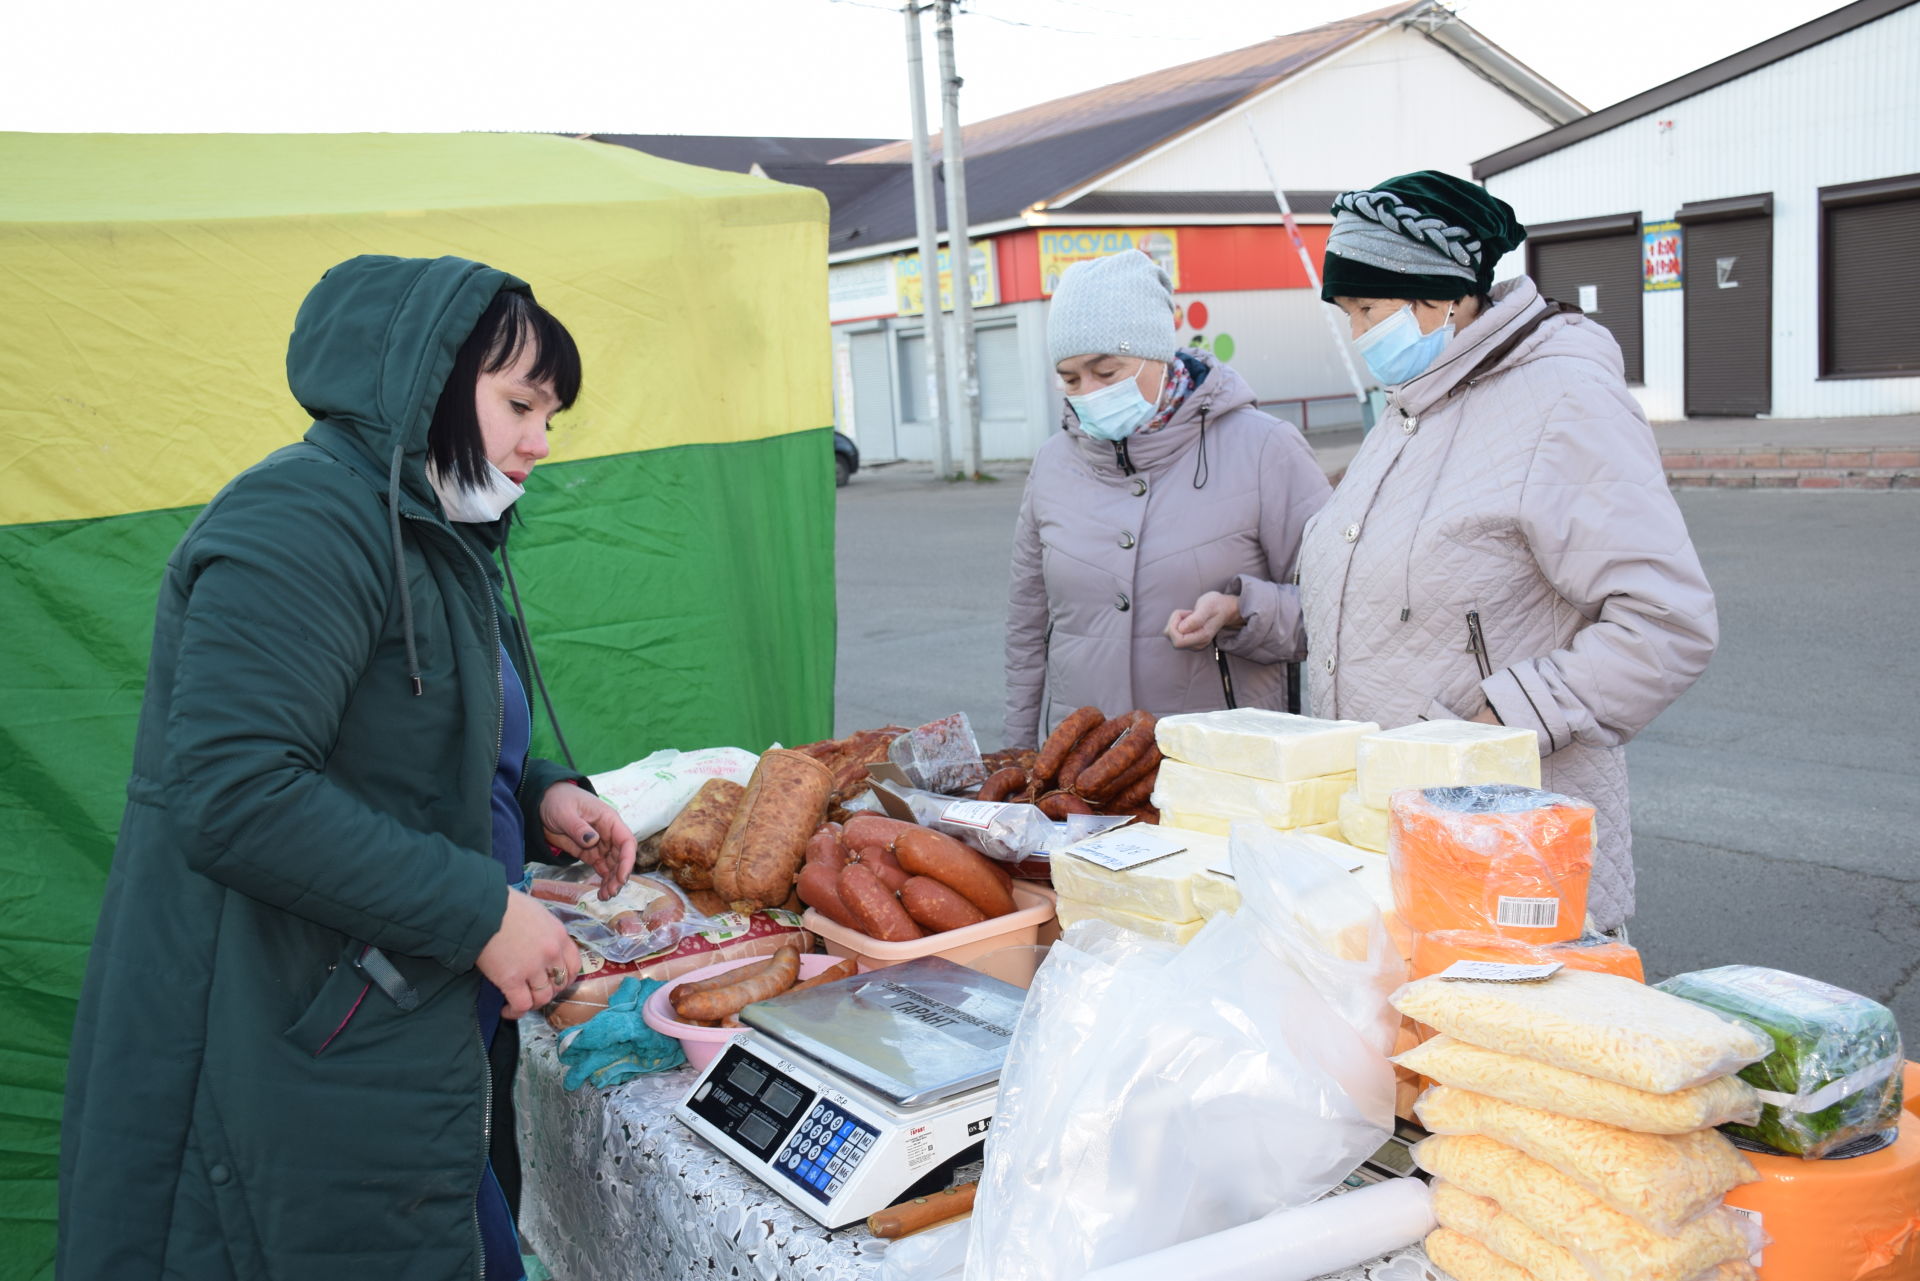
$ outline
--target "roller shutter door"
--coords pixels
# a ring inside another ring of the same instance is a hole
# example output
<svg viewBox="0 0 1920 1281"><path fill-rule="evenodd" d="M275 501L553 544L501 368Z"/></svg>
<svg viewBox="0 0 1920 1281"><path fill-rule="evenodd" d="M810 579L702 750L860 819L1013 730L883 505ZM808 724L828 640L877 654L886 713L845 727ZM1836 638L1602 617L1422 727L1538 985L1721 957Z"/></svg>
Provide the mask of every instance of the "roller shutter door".
<svg viewBox="0 0 1920 1281"><path fill-rule="evenodd" d="M874 462L891 460L899 457L895 430L891 367L887 333L880 331L853 334L849 341L854 401L853 414L854 434L864 460Z"/></svg>
<svg viewBox="0 0 1920 1281"><path fill-rule="evenodd" d="M1608 327L1620 346L1628 383L1643 383L1642 248L1638 214L1554 227L1529 228L1529 271L1544 296L1580 306L1590 318Z"/></svg>
<svg viewBox="0 0 1920 1281"><path fill-rule="evenodd" d="M975 339L977 368L980 386L980 407L982 419L1018 419L1023 416L1027 389L1023 385L1018 327L1015 323L976 329Z"/></svg>
<svg viewBox="0 0 1920 1281"><path fill-rule="evenodd" d="M1685 228L1684 349L1684 412L1689 416L1754 416L1771 412L1772 289L1772 235L1771 198L1760 196L1683 207L1677 216Z"/></svg>
<svg viewBox="0 0 1920 1281"><path fill-rule="evenodd" d="M1822 374L1829 376L1894 376L1920 373L1920 247L1920 174L1875 184L1851 184L1867 190L1829 189L1823 191L1822 299Z"/></svg>

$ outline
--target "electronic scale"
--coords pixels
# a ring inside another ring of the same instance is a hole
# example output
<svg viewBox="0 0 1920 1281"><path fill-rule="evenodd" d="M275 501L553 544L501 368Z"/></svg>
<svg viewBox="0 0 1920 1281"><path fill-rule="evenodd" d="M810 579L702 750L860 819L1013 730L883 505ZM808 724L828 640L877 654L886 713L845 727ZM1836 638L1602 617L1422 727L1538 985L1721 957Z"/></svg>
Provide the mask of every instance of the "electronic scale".
<svg viewBox="0 0 1920 1281"><path fill-rule="evenodd" d="M1026 995L1022 989L937 957L926 957L749 1006L739 1016L750 1030L732 1039L704 1071L674 1113L688 1126L827 1228L841 1228L908 1197L945 1188L956 1167L977 1157L993 1117L1007 1046Z"/></svg>

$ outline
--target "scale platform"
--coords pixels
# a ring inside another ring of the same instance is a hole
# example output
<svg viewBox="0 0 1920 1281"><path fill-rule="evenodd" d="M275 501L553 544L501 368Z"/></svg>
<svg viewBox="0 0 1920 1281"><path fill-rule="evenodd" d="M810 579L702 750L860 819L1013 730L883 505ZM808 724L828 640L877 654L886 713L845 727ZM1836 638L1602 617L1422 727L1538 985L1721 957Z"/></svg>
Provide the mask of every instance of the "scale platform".
<svg viewBox="0 0 1920 1281"><path fill-rule="evenodd" d="M751 1030L733 1039L705 1070L675 1112L683 1122L824 1226L839 1229L912 1195L941 1189L955 1166L975 1157L992 1122L1006 1049L1026 995L1022 989L939 958L922 958L747 1007L739 1017Z"/></svg>

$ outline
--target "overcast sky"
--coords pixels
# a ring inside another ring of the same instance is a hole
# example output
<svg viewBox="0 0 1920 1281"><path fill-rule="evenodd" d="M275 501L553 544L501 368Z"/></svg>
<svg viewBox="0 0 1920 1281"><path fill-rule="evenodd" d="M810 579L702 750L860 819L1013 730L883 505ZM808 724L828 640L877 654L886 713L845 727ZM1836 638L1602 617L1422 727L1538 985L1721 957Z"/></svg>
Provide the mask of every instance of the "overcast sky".
<svg viewBox="0 0 1920 1281"><path fill-rule="evenodd" d="M10 56L0 84L0 129L32 131L393 131L512 130L901 137L908 131L903 18L878 0L365 0L54 0L13 6L5 20ZM1366 0L968 0L956 25L964 120L972 121L1374 8ZM1461 17L1591 108L1603 106L1812 19L1837 6L1821 0L1458 0Z"/></svg>

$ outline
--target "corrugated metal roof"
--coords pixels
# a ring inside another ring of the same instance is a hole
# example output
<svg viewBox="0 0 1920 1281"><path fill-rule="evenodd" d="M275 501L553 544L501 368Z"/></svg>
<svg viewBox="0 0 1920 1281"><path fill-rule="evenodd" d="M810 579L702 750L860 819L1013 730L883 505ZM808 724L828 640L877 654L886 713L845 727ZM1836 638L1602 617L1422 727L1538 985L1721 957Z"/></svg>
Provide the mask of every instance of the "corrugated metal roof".
<svg viewBox="0 0 1920 1281"><path fill-rule="evenodd" d="M709 135L681 135L593 134L587 136L601 142L629 147L661 158L732 172L747 173L756 165L823 164L840 156L868 151L891 140L880 139L843 138L750 137Z"/></svg>
<svg viewBox="0 0 1920 1281"><path fill-rule="evenodd" d="M1094 191L1060 210L1062 217L1101 215L1111 216L1134 215L1144 216L1279 215L1279 203L1271 193L1242 191L1144 191L1114 192ZM1331 213L1331 202L1340 193L1333 191L1287 191L1288 203L1295 214L1324 215Z"/></svg>

